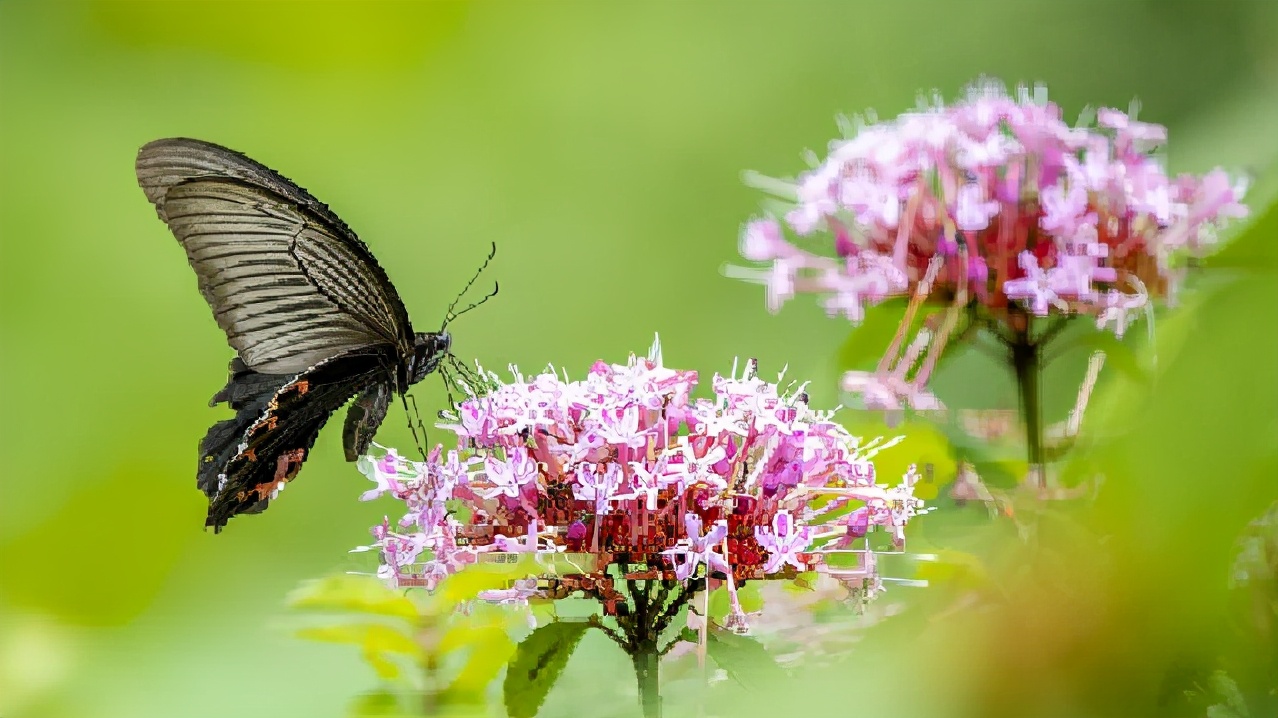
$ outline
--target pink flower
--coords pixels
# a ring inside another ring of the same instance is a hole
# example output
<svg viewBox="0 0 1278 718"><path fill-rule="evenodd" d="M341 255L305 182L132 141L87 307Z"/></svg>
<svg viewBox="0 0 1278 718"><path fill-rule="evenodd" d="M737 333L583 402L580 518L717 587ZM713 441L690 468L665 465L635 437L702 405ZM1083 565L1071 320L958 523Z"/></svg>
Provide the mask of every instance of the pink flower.
<svg viewBox="0 0 1278 718"><path fill-rule="evenodd" d="M685 524L688 538L682 540L675 547L661 552L676 559L676 577L680 580L687 580L693 576L698 566L704 563L709 571L728 573L732 571L721 554L714 551L727 536L727 522L722 520L715 522L708 531L702 534L702 519L692 512L685 515Z"/></svg>
<svg viewBox="0 0 1278 718"><path fill-rule="evenodd" d="M508 589L496 589L480 591L476 596L481 600L499 605L516 606L528 606L528 599L536 595L537 591L537 579L520 579L515 581L513 586Z"/></svg>
<svg viewBox="0 0 1278 718"><path fill-rule="evenodd" d="M381 459L364 470L366 476L376 484L375 488L365 491L359 498L360 502L373 500L387 492L398 493L404 489L397 479L403 459L392 449Z"/></svg>
<svg viewBox="0 0 1278 718"><path fill-rule="evenodd" d="M1026 275L1023 279L1009 280L1004 283L1004 291L1008 298L1025 302L1033 313L1040 316L1046 316L1050 307L1054 306L1060 308L1067 309L1068 305L1061 299L1059 293L1062 283L1059 278L1040 268L1037 257L1031 252L1021 252L1019 263Z"/></svg>
<svg viewBox="0 0 1278 718"><path fill-rule="evenodd" d="M595 501L596 511L600 513L606 512L609 499L613 497L620 485L620 468L614 463L599 465L580 463L577 468L576 481L572 488L574 494L579 500Z"/></svg>
<svg viewBox="0 0 1278 718"><path fill-rule="evenodd" d="M782 239L780 225L774 220L770 219L754 220L747 224L742 236L741 253L752 261L766 261L777 258L783 254L786 246Z"/></svg>
<svg viewBox="0 0 1278 718"><path fill-rule="evenodd" d="M536 464L525 447L516 446L508 449L508 454L506 460L498 460L491 456L484 461L488 479L496 486L484 494L487 499L499 495L517 499L522 488L535 481L538 473Z"/></svg>
<svg viewBox="0 0 1278 718"><path fill-rule="evenodd" d="M1096 323L1097 329L1104 329L1112 325L1115 336L1122 338L1132 319L1133 313L1146 310L1147 298L1143 293L1137 294L1125 294L1116 290L1111 290L1104 295L1103 303L1104 309L1097 317Z"/></svg>
<svg viewBox="0 0 1278 718"><path fill-rule="evenodd" d="M859 324L866 308L888 297L913 293L934 257L956 258L962 240L969 269L943 272L935 282L938 297L954 297L961 289L999 314L1009 300L1025 302L1035 314L1064 313L1098 314L1108 309L1088 282L1113 282L1117 276L1135 275L1143 284L1173 293L1179 279L1158 253L1200 251L1217 227L1247 212L1240 202L1245 186L1220 171L1170 180L1154 148L1167 140L1166 129L1108 108L1097 112L1097 126L1070 127L1042 88L1019 87L1013 94L992 82L980 82L955 104L933 102L885 122L863 123L853 137L831 143L828 156L784 191L782 181L767 182L779 195L792 194L794 206L776 216L765 215L750 222L740 244L743 258L766 265L756 269L728 267L727 276L765 284L770 312L799 294L815 294L828 312ZM1077 266L1061 277L1040 264L1022 278L1011 261L1029 251L1067 257L1081 232L1093 232L1093 243L1123 250L1094 256L1090 277ZM893 272L865 261L867 257L884 258ZM1066 286L1071 302L1059 301ZM805 238L791 242L789 233Z"/></svg>
<svg viewBox="0 0 1278 718"><path fill-rule="evenodd" d="M435 449L423 464L409 464L396 456L365 457L361 463L369 472L396 469L400 474L394 496L408 508L397 528L386 521L374 528L375 548L382 556L381 576L393 585L437 585L439 580L490 554L533 555L590 552L599 560L635 562L636 553L655 566L654 553L669 558L678 580L692 580L702 565L726 583L733 598L733 626L745 626L735 586L757 577L760 567L775 573L796 565L814 536L847 533L824 513L812 511L806 502L825 491L855 488L870 499L886 501L889 494L876 485L871 456L898 441L861 441L832 420L832 413L810 409L803 384L781 387L758 376L753 360L712 381L713 398L691 400L697 374L663 367L658 343L646 357L632 357L626 364L595 363L583 379L573 382L551 370L527 379L512 368L515 380L505 385L493 376L487 394L462 401L453 429L459 441L456 450ZM515 605L527 598L531 584L483 594L484 600ZM891 507L886 502L876 508L880 523L893 523ZM728 520L740 530L728 541ZM820 506L838 506L838 496ZM582 566L584 576L600 569Z"/></svg>
<svg viewBox="0 0 1278 718"><path fill-rule="evenodd" d="M984 200L985 190L979 184L966 184L959 190L955 211L955 221L958 228L966 232L975 232L986 228L992 218L998 214L1000 207L998 202Z"/></svg>
<svg viewBox="0 0 1278 718"><path fill-rule="evenodd" d="M803 571L807 569L806 564L798 558L797 554L807 549L811 539L811 531L809 527L796 528L790 511L782 510L775 515L770 529L756 526L754 531L756 539L771 555L763 569L765 573L775 573L786 565L793 566L796 570Z"/></svg>

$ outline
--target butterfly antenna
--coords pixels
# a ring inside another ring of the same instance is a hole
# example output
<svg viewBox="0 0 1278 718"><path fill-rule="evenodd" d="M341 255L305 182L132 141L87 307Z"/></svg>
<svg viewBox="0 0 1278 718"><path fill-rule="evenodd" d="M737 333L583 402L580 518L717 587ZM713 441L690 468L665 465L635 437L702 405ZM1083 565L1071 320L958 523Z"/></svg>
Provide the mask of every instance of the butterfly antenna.
<svg viewBox="0 0 1278 718"><path fill-rule="evenodd" d="M415 443L424 461L428 460L422 438L418 435L417 427L413 422L413 417L416 412L416 404L415 399L409 394L401 394L401 400L405 410L409 428ZM408 403L408 399L413 399L413 407L411 412ZM425 430L423 425L422 432L422 436L425 436ZM418 424L421 424L420 418L418 415Z"/></svg>
<svg viewBox="0 0 1278 718"><path fill-rule="evenodd" d="M454 313L450 312L441 331L446 328L449 322L480 306L499 294L499 284L494 281L494 289L487 295L478 301L472 303L461 310Z"/></svg>
<svg viewBox="0 0 1278 718"><path fill-rule="evenodd" d="M496 252L496 245L493 241L489 254L475 273L447 309L445 319L441 327L441 332L447 327L449 323L458 317L485 302L497 294L496 282L493 292L478 302L472 304L459 312L453 312L457 305L473 285L495 256Z"/></svg>

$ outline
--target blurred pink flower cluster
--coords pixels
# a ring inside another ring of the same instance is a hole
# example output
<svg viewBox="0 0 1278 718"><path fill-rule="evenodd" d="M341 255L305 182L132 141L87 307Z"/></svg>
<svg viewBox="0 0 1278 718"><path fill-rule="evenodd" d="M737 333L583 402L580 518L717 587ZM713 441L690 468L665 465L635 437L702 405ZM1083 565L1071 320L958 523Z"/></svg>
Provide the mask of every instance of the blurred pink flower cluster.
<svg viewBox="0 0 1278 718"><path fill-rule="evenodd" d="M602 576L610 564L643 565L657 577L682 581L697 578L699 569L731 586L775 574L821 569L820 544L843 547L878 524L903 545L905 525L923 506L913 495L914 471L895 488L878 485L872 457L902 439L864 441L849 434L826 413L809 409L802 385L784 388L756 377L751 361L742 376L714 376L714 399L692 398L697 373L665 368L656 343L646 359L633 357L625 366L597 362L582 381L570 381L552 371L503 383L490 373L491 390L462 402L450 429L458 435L460 449L436 448L426 462L409 462L391 450L379 458L363 457L358 467L377 485L360 498L367 501L388 492L406 504L407 512L394 527L388 520L373 529L375 544L357 550L377 550L382 556L381 576L395 583L419 568L426 587L488 553L590 554L596 563L580 567L583 576ZM456 501L468 508L469 521L459 520ZM503 600L526 599L529 586L517 596L501 594Z"/></svg>
<svg viewBox="0 0 1278 718"><path fill-rule="evenodd" d="M848 138L832 142L827 157L792 183L768 182L788 202L785 209L747 223L739 247L745 259L769 265L766 269L730 268L731 276L765 283L771 310L799 293L818 293L827 312L860 322L865 308L887 297L912 293L936 257L943 261L932 285L924 288L942 298L972 297L995 316L1005 315L1010 304L1036 315L1083 313L1121 335L1134 313L1145 308L1151 296L1173 295L1181 274L1173 257L1212 244L1218 225L1247 211L1240 203L1245 187L1218 168L1206 174L1169 177L1154 149L1166 141L1166 129L1109 108L1096 111L1096 126L1070 127L1041 87L1010 95L999 85L982 81L961 101L946 107L940 100L888 122L860 122Z"/></svg>

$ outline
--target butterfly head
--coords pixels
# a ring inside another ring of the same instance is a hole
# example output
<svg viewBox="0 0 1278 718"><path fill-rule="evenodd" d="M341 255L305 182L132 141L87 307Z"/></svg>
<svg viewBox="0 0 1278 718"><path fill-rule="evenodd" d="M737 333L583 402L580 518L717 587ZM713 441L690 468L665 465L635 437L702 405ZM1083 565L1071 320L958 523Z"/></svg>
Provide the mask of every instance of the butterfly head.
<svg viewBox="0 0 1278 718"><path fill-rule="evenodd" d="M437 370L442 362L448 355L451 344L451 337L449 333L445 332L420 332L415 334L413 351L408 364L408 380L410 385L416 383Z"/></svg>

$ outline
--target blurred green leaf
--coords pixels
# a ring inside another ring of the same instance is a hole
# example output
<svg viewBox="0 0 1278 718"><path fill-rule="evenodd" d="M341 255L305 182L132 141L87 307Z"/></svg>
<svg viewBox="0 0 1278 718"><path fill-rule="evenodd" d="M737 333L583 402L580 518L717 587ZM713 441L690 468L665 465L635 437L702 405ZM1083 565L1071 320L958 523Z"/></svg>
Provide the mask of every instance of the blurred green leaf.
<svg viewBox="0 0 1278 718"><path fill-rule="evenodd" d="M1098 349L1105 352L1105 367L1116 370L1126 377L1137 382L1147 382L1151 379L1148 369L1142 366L1137 353L1130 342L1119 338L1110 331L1097 329L1092 325L1084 331L1078 333L1057 345L1051 345L1049 351L1058 356L1077 349L1085 349L1089 355Z"/></svg>
<svg viewBox="0 0 1278 718"><path fill-rule="evenodd" d="M1099 578L1087 592L1105 617L1074 637L1073 651L1090 651L1091 660L1071 663L1061 679L1081 695L1118 695L1137 685L1157 686L1166 666L1188 655L1205 664L1222 654L1237 655L1249 639L1221 632L1221 618L1231 611L1226 578L1234 537L1278 492L1273 473L1278 450L1278 332L1278 283L1273 273L1207 269L1205 281L1160 322L1154 347L1159 360L1152 383L1117 382L1106 387L1090 424L1096 438L1093 450L1070 459L1104 472L1105 483L1086 522L1091 531L1105 539L1086 543L1104 551L1084 551L1068 531L1052 538L1057 566L1072 564L1070 570L1057 569L1054 576L1080 578L1084 572ZM1237 257L1263 257L1268 251L1260 246L1278 241L1278 226L1267 220L1250 225L1230 246ZM1195 577L1190 590L1167 591L1164 587L1182 584L1187 576Z"/></svg>
<svg viewBox="0 0 1278 718"><path fill-rule="evenodd" d="M308 581L292 592L288 598L289 608L308 611L330 611L364 613L413 619L418 616L418 610L414 603L400 592L394 591L374 577L349 575L333 575L321 579Z"/></svg>
<svg viewBox="0 0 1278 718"><path fill-rule="evenodd" d="M357 645L361 647L363 656L382 679L393 680L400 677L400 668L387 654L396 654L420 658L422 648L409 636L397 629L381 624L344 624L324 627L311 627L299 629L296 634L301 639Z"/></svg>
<svg viewBox="0 0 1278 718"><path fill-rule="evenodd" d="M386 690L365 693L358 696L353 700L348 708L348 717L353 718L409 718L414 712L406 709L400 695Z"/></svg>
<svg viewBox="0 0 1278 718"><path fill-rule="evenodd" d="M711 592L708 600L709 604L708 609L709 616L717 623L722 623L731 611L731 596L726 584ZM737 595L743 611L747 613L754 613L763 609L763 599L760 589L759 582L751 582L738 588Z"/></svg>
<svg viewBox="0 0 1278 718"><path fill-rule="evenodd" d="M936 497L940 488L953 480L956 474L956 461L944 426L915 416L895 428L884 424L880 413L846 409L836 417L854 436L870 437L881 436L885 437L904 436L904 441L880 453L873 458L878 483L892 485L897 484L913 464L923 475L931 465L931 474L916 485L915 494L921 499L930 500ZM832 513L832 518L853 510L855 505Z"/></svg>
<svg viewBox="0 0 1278 718"><path fill-rule="evenodd" d="M504 627L494 625L475 627L462 625L453 629L442 639L438 651L444 653L464 648L470 651L460 671L442 694L441 700L451 703L483 703L486 699L485 690L488 685L507 664L517 649Z"/></svg>
<svg viewBox="0 0 1278 718"><path fill-rule="evenodd" d="M943 583L960 588L983 588L989 586L990 576L989 571L981 558L973 554L949 549L943 549L937 552L937 557L934 561L920 562L917 573L918 578L927 580L931 583Z"/></svg>
<svg viewBox="0 0 1278 718"><path fill-rule="evenodd" d="M456 520L462 524L469 524L473 516L473 512L468 503L459 499L449 499L444 502L446 509Z"/></svg>
<svg viewBox="0 0 1278 718"><path fill-rule="evenodd" d="M758 582L751 582L740 588L738 592L738 596L743 610L747 613L755 613L763 610L764 604L764 600L761 590L761 584Z"/></svg>
<svg viewBox="0 0 1278 718"><path fill-rule="evenodd" d="M744 687L753 689L770 685L775 685L786 680L788 674L775 661L761 643L751 638L726 631L710 631L708 635L706 648L708 656L732 678Z"/></svg>
<svg viewBox="0 0 1278 718"><path fill-rule="evenodd" d="M491 564L483 563L470 565L440 582L431 598L436 605L445 606L449 609L462 602L475 599L481 591L505 588L513 575L520 576L528 574L530 567L535 568L530 559L526 559L517 564Z"/></svg>
<svg viewBox="0 0 1278 718"><path fill-rule="evenodd" d="M836 353L836 369L841 373L851 370L870 370L878 365L904 317L908 302L906 298L890 298L867 310L862 323L853 327ZM925 312L921 311L916 315L914 325L921 325ZM910 338L908 334L903 341L908 342Z"/></svg>
<svg viewBox="0 0 1278 718"><path fill-rule="evenodd" d="M948 440L954 458L949 477L951 481L957 476L957 463L961 461L972 464L982 481L988 486L994 488L1011 488L1017 486L1025 476L1025 448L1013 438L1004 437L994 440L984 439L967 433L957 422L938 425ZM1013 429L1013 437L1024 428Z"/></svg>
<svg viewBox="0 0 1278 718"><path fill-rule="evenodd" d="M1223 700L1223 704L1214 705L1208 708L1208 718L1222 718L1227 716L1243 718L1249 715L1245 700L1236 682L1227 673L1218 670L1214 672L1209 680L1209 687L1216 697Z"/></svg>
<svg viewBox="0 0 1278 718"><path fill-rule="evenodd" d="M787 593L799 593L799 594L811 592L820 576L819 572L814 570L798 574L794 581L786 581L782 583L782 589Z"/></svg>
<svg viewBox="0 0 1278 718"><path fill-rule="evenodd" d="M534 718L566 665L571 655L589 627L585 622L555 622L538 628L521 641L508 667L503 690L506 709L510 718Z"/></svg>
<svg viewBox="0 0 1278 718"><path fill-rule="evenodd" d="M1278 203L1257 211L1254 207L1252 211L1255 219L1232 241L1215 254L1210 256L1205 262L1209 268L1240 270L1251 272L1273 273L1278 270ZM1258 241L1247 237L1259 238L1268 237L1270 241ZM1278 169L1270 169L1270 175L1278 175Z"/></svg>

